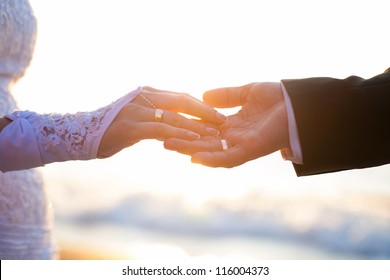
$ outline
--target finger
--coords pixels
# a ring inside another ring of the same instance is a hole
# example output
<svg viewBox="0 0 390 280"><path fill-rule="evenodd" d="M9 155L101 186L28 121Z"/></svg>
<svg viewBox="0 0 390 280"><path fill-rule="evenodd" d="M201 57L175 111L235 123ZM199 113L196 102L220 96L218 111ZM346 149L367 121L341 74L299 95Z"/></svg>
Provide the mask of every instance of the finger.
<svg viewBox="0 0 390 280"><path fill-rule="evenodd" d="M200 164L211 167L220 167L231 168L242 164L250 160L246 156L245 151L239 146L235 146L224 151L210 152L201 152L197 153L192 156L192 162L195 163Z"/></svg>
<svg viewBox="0 0 390 280"><path fill-rule="evenodd" d="M226 117L215 110L215 109L190 95L185 93L178 93L165 91L161 91L153 89L149 87L143 87L147 90L141 94L147 97L157 107L161 109L165 109L170 111L179 112L187 114L206 120L206 121L219 124L226 120Z"/></svg>
<svg viewBox="0 0 390 280"><path fill-rule="evenodd" d="M184 129L171 126L164 123L149 122L145 122L140 125L138 130L139 138L142 139L151 139L164 140L170 138L176 138L188 140L197 140L201 137L199 135L191 131Z"/></svg>
<svg viewBox="0 0 390 280"><path fill-rule="evenodd" d="M213 137L202 137L201 139L194 141L190 141L174 138L167 139L164 143L164 146L166 149L176 151L183 154L190 155L200 152L206 152L221 151L223 148L220 139Z"/></svg>
<svg viewBox="0 0 390 280"><path fill-rule="evenodd" d="M201 135L209 135L216 136L219 134L219 130L209 124L205 124L194 120L189 119L179 114L172 112L166 110L162 111L162 115L160 118L156 118L157 109L152 108L132 103L125 106L122 110L125 118L129 118L134 121L145 122L162 122L169 125L184 129L189 130Z"/></svg>
<svg viewBox="0 0 390 280"><path fill-rule="evenodd" d="M164 112L162 121L165 123L175 127L187 129L197 133L201 135L208 135L215 136L219 135L220 131L215 128L206 125L201 123L194 120L189 119L177 113L165 110Z"/></svg>
<svg viewBox="0 0 390 280"><path fill-rule="evenodd" d="M243 105L245 102L249 91L253 84L249 84L244 86L238 87L234 87L220 88L207 91L203 94L203 99L205 102L213 107L222 108L229 108Z"/></svg>

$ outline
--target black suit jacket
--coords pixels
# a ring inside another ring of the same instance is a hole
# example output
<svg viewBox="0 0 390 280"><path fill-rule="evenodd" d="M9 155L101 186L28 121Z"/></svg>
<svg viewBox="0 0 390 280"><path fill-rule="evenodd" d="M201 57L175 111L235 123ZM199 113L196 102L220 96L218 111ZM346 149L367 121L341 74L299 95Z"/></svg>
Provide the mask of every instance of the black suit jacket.
<svg viewBox="0 0 390 280"><path fill-rule="evenodd" d="M303 165L293 164L298 176L337 171L349 169L371 167L390 163L390 67L386 72L367 80L354 76L345 79L321 78L313 78L294 80L282 80L291 99L296 120L303 158Z"/></svg>

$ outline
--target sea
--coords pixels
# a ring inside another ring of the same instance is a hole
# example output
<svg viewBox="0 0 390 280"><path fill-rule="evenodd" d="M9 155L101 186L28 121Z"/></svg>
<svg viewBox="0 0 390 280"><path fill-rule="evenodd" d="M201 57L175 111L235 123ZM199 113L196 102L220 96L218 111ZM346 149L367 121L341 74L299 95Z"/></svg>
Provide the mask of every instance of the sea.
<svg viewBox="0 0 390 280"><path fill-rule="evenodd" d="M284 163L278 155L256 161L236 170L207 169L203 167L195 167L175 154L161 153L160 158L153 163L131 162L138 150L141 154L146 149L152 150L155 145L151 144L136 148L131 152L108 162L100 161L80 163L57 164L43 168L48 191L55 211L55 230L61 244L106 253L109 257L131 259L180 259L184 258L221 259L390 259L390 192L386 187L388 167L383 167L302 178L297 178L290 163ZM159 165L170 158L178 159L179 164L168 163L165 167L166 176L152 175ZM279 175L286 179L279 178L271 171L278 168ZM127 166L122 162L122 169L118 167L121 160L126 159ZM149 177L144 171L150 166ZM116 166L116 171L108 172ZM273 180L279 182L272 185ZM169 171L170 167L177 170Z"/></svg>

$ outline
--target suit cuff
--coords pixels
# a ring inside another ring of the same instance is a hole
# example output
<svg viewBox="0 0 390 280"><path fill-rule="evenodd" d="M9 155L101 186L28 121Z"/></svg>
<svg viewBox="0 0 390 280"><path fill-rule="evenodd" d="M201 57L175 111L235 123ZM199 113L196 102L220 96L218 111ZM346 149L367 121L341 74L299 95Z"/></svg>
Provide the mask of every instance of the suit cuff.
<svg viewBox="0 0 390 280"><path fill-rule="evenodd" d="M296 122L294 113L290 97L283 83L281 81L281 86L283 91L288 119L289 139L290 143L290 147L282 149L281 152L282 156L285 160L289 160L297 164L303 164L302 153Z"/></svg>

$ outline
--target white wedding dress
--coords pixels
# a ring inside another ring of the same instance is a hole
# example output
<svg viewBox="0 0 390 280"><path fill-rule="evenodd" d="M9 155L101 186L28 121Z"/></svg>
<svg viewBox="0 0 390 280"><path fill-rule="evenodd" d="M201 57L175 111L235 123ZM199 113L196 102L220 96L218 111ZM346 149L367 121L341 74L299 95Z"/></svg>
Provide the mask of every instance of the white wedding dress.
<svg viewBox="0 0 390 280"><path fill-rule="evenodd" d="M71 160L86 160L96 158L99 145L105 131L123 106L134 99L139 94L140 89L133 91L111 104L96 111L62 115L58 114L48 114L42 115L27 111L14 111L18 108L10 90L12 85L22 76L31 59L35 42L36 32L36 22L29 4L27 0L0 0L0 117L4 116L13 121L0 134L0 170L5 173L0 172L0 259L50 259L56 257L57 252L52 233L52 219L51 206L47 199L44 186L39 173L35 170L30 168L44 165L51 162Z"/></svg>
<svg viewBox="0 0 390 280"><path fill-rule="evenodd" d="M39 173L32 169L28 170L0 173L0 259L49 259L55 257L56 253L52 235L52 221L50 205L47 200L44 187ZM27 0L0 0L0 115L12 112L16 109L16 103L10 92L10 86L22 76L31 59L36 36L36 23Z"/></svg>

